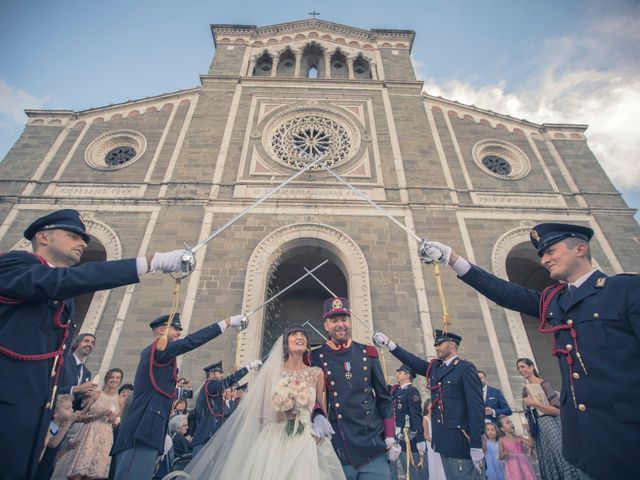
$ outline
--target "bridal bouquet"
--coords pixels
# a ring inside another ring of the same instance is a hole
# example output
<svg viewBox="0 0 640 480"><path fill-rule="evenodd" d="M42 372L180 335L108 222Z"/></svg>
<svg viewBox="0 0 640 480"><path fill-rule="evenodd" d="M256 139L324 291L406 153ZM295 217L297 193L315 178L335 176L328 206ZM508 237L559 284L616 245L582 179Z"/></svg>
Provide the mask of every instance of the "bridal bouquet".
<svg viewBox="0 0 640 480"><path fill-rule="evenodd" d="M297 379L284 377L279 381L274 389L271 400L276 412L281 412L285 414L287 418L285 428L285 432L289 435L302 433L304 430L304 425L299 422L298 415L303 408L308 408L312 401L310 389L306 387Z"/></svg>

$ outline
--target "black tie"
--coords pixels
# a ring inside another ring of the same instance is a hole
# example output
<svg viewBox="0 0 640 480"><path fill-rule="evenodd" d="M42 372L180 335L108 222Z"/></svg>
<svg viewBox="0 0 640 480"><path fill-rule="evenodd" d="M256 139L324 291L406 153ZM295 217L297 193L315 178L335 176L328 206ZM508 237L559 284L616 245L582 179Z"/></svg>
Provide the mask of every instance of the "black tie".
<svg viewBox="0 0 640 480"><path fill-rule="evenodd" d="M574 296L577 289L578 288L574 285L570 284L568 287L568 293L571 298Z"/></svg>

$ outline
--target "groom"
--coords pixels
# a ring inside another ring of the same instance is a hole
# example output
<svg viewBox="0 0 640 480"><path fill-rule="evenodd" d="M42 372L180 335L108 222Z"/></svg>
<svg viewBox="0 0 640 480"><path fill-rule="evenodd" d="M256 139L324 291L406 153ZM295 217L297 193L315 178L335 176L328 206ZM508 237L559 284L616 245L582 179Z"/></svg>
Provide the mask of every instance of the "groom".
<svg viewBox="0 0 640 480"><path fill-rule="evenodd" d="M333 447L341 462L347 480L386 480L391 477L386 455L393 461L397 460L401 450L394 438L395 425L392 402L383 373L376 348L358 343L351 339L351 315L348 299L337 297L326 300L323 306L324 327L330 337L326 343L312 352L312 365L323 369L328 400L328 418L336 433L332 439Z"/></svg>

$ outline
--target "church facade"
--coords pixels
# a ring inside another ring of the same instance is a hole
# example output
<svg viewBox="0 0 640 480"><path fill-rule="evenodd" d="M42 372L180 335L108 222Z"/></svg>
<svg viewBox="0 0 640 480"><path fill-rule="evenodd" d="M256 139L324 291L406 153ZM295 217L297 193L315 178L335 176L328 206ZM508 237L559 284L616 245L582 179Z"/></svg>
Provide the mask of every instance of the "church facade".
<svg viewBox="0 0 640 480"><path fill-rule="evenodd" d="M81 211L93 240L84 256L89 260L126 258L195 244L302 168L311 155L324 155L328 166L414 233L450 244L469 260L502 277L537 289L551 283L528 241L530 227L544 221L576 222L594 228L593 252L595 264L609 274L640 269L639 229L633 215L588 148L585 125L538 124L429 95L415 75L410 56L415 32L404 30L366 30L314 19L269 26L211 25L216 51L200 87L83 111L30 110L24 132L0 165L0 250L27 249L21 232L36 217L56 208L71 207ZM369 343L373 330L381 330L408 349L425 356L434 355L432 329L441 327L443 311L432 268L417 261L417 241L318 166L307 172L217 236L197 253L197 269L181 283L181 314L186 333L234 314L250 312L313 268L329 260L274 301L251 316L249 329L226 336L181 358L181 375L199 383L203 366L222 359L227 371L264 355L287 324L307 324L315 342L322 341L322 301L333 293L350 298L355 339ZM537 333L537 320L498 307L461 283L449 269L443 269L442 279L452 330L463 335L462 355L487 372L491 384L501 387L511 404L518 405L522 382L514 367L518 357L534 357L546 378L559 385L556 361L550 354L550 339ZM131 381L142 349L152 341L148 322L171 309L174 281L169 277L147 276L142 283L79 298L79 331L96 333L97 345L91 360L95 372L120 366ZM398 364L388 354L384 360L391 381Z"/></svg>

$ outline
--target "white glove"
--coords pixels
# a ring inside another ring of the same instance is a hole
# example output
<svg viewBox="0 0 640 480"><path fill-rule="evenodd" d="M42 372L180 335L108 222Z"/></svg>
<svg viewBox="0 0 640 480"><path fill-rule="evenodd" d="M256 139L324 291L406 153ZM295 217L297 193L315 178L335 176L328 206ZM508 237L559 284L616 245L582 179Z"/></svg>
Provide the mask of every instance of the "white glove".
<svg viewBox="0 0 640 480"><path fill-rule="evenodd" d="M182 249L180 250L175 250L168 252L156 252L152 258L149 268L150 273L160 271L164 273L181 272L181 262L183 255L187 253L187 251Z"/></svg>
<svg viewBox="0 0 640 480"><path fill-rule="evenodd" d="M258 360L251 361L246 367L249 371L256 369L262 365L262 361L258 359Z"/></svg>
<svg viewBox="0 0 640 480"><path fill-rule="evenodd" d="M425 441L421 441L416 444L416 447L420 455L424 455L426 451L427 446Z"/></svg>
<svg viewBox="0 0 640 480"><path fill-rule="evenodd" d="M230 325L236 329L240 329L244 328L248 324L248 320L246 316L242 314L238 315L235 315L230 317Z"/></svg>
<svg viewBox="0 0 640 480"><path fill-rule="evenodd" d="M396 439L385 438L385 443L387 446L387 456L390 462L396 462L400 455L402 451L401 446L394 440ZM388 440L392 440L392 443L389 443Z"/></svg>
<svg viewBox="0 0 640 480"><path fill-rule="evenodd" d="M484 454L481 448L471 448L470 453L471 459L476 469L481 474L484 467L483 458L484 460Z"/></svg>
<svg viewBox="0 0 640 480"><path fill-rule="evenodd" d="M375 332L372 339L375 345L381 348L388 348L391 352L395 349L397 345L387 337L385 333L379 332Z"/></svg>
<svg viewBox="0 0 640 480"><path fill-rule="evenodd" d="M317 414L314 418L313 423L313 432L316 437L322 438L322 437L330 439L335 432L330 423L325 416L321 414Z"/></svg>
<svg viewBox="0 0 640 480"><path fill-rule="evenodd" d="M421 261L426 264L431 264L435 263L448 264L451 256L452 248L439 242L422 240L418 252Z"/></svg>

